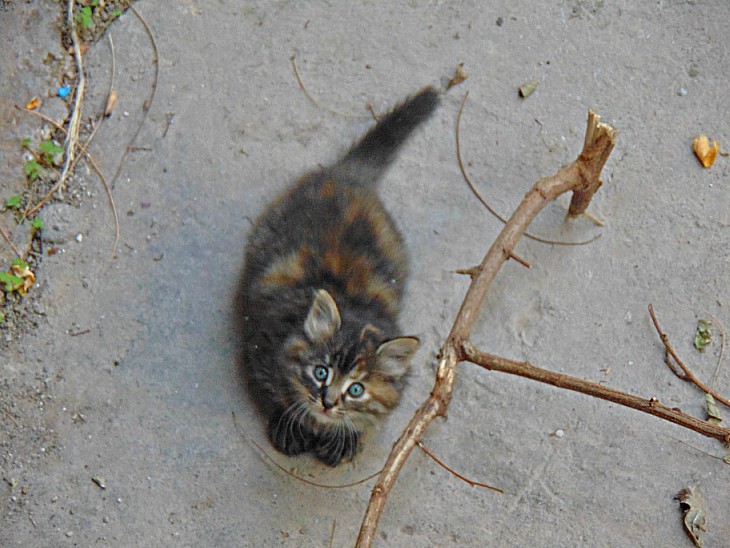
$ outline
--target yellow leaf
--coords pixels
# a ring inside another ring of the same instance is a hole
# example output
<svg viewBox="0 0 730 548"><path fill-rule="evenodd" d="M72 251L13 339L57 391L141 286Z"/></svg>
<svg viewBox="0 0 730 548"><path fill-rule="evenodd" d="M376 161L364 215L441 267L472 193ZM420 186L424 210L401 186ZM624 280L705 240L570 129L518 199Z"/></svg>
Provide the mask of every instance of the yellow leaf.
<svg viewBox="0 0 730 548"><path fill-rule="evenodd" d="M706 135L700 135L693 141L693 150L698 159L705 168L709 168L715 161L719 148L719 143L715 141L711 143Z"/></svg>

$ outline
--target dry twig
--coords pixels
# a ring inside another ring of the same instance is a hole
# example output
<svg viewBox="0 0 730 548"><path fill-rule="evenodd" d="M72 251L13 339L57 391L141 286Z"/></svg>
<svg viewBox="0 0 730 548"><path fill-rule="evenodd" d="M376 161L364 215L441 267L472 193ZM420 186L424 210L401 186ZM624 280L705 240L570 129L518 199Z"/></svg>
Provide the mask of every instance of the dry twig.
<svg viewBox="0 0 730 548"><path fill-rule="evenodd" d="M293 54L290 59L297 82L300 88L307 98L316 106L336 115L348 118L362 119L366 116L347 113L336 110L323 104L312 95L305 86L300 74L296 62L296 55ZM377 122L377 117L371 105L368 104L367 106L372 116Z"/></svg>
<svg viewBox="0 0 730 548"><path fill-rule="evenodd" d="M134 134L130 140L110 184L113 189L130 152L135 149L135 142L143 127L155 97L159 78L159 54L155 38L150 27L146 21L135 8L134 6L130 6L129 8L141 23L150 40L151 45L153 49L153 59L155 72L150 94L147 100L143 103L142 108L143 115Z"/></svg>
<svg viewBox="0 0 730 548"><path fill-rule="evenodd" d="M470 486L475 487L475 486L499 492L500 493L505 493L502 489L479 482L470 479L457 472L448 466L425 447L425 445L419 440L417 443L421 450L435 462L440 466L456 477L469 484Z"/></svg>
<svg viewBox="0 0 730 548"><path fill-rule="evenodd" d="M12 240L8 234L2 226L0 226L0 233L15 253L17 257L22 257L21 253L15 245Z"/></svg>
<svg viewBox="0 0 730 548"><path fill-rule="evenodd" d="M706 393L711 395L725 406L730 407L730 401L702 383L678 356L669 341L667 334L663 332L659 324L651 304L649 304L648 308L653 323L661 340L665 347L665 362L672 372L681 379L694 384L701 390ZM682 374L671 364L671 358L681 368Z"/></svg>

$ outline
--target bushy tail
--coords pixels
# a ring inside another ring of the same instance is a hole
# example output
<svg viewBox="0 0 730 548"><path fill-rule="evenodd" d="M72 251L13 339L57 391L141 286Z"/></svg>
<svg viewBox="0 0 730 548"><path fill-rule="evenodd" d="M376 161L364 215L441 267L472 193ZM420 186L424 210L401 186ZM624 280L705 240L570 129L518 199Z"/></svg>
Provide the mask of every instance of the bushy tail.
<svg viewBox="0 0 730 548"><path fill-rule="evenodd" d="M334 174L340 181L362 187L373 187L391 164L400 148L415 129L429 118L440 102L440 94L435 88L427 87L397 106L377 123L339 162L332 167Z"/></svg>

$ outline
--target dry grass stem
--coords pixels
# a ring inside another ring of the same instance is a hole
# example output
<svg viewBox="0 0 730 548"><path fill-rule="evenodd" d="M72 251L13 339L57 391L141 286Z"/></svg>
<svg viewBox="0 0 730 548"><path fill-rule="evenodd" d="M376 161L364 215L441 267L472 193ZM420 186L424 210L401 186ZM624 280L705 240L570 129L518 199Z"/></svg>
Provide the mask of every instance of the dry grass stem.
<svg viewBox="0 0 730 548"><path fill-rule="evenodd" d="M456 477L467 483L473 487L480 487L501 493L505 493L502 489L479 482L470 479L457 472L448 466L430 451L425 446L421 441L418 441L418 445L424 453L440 466Z"/></svg>
<svg viewBox="0 0 730 548"><path fill-rule="evenodd" d="M693 383L702 391L713 396L719 402L730 408L730 401L702 383L678 356L669 341L668 336L661 328L659 324L651 304L649 304L648 308L653 323L662 342L665 347L665 362L673 373L683 380ZM675 364L681 368L682 373L678 372L671 362L672 358Z"/></svg>

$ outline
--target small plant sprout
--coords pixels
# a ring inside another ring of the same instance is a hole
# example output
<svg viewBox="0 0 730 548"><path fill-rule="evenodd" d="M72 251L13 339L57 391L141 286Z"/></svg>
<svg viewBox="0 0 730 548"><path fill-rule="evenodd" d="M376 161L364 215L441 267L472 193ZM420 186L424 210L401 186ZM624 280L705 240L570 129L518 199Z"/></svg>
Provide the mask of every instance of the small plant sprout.
<svg viewBox="0 0 730 548"><path fill-rule="evenodd" d="M20 195L16 195L9 197L4 204L7 209L19 209L22 201L22 196Z"/></svg>

